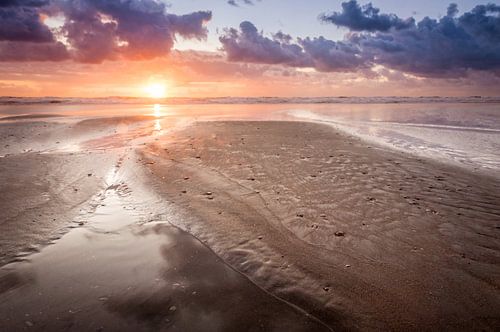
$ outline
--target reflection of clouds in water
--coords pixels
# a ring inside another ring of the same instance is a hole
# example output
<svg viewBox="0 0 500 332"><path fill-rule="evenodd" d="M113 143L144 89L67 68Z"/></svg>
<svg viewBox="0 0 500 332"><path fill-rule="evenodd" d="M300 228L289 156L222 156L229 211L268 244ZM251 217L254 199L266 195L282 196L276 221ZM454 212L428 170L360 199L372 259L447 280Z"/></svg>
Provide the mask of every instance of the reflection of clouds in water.
<svg viewBox="0 0 500 332"><path fill-rule="evenodd" d="M173 325L180 330L193 331L214 331L219 330L232 331L257 329L262 330L284 330L289 331L320 330L328 330L318 322L280 301L258 288L243 276L228 266L200 242L187 233L171 226L158 224L135 233L135 235L147 237L161 235L165 236L167 242L158 248L161 255L166 264L158 270L159 275L155 284L129 293L112 296L106 304L108 310L126 319L131 319L155 327L168 327Z"/></svg>

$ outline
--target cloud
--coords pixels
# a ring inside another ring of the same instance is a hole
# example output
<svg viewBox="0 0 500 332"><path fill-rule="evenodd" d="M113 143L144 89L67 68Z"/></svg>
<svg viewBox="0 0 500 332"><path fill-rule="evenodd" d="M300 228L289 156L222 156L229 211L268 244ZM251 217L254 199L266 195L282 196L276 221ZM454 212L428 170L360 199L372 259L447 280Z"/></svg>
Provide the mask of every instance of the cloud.
<svg viewBox="0 0 500 332"><path fill-rule="evenodd" d="M351 31L340 41L334 41L322 37L295 39L281 31L268 38L250 22L243 22L238 29L226 29L220 40L228 60L253 63L278 64L293 67L311 67L323 72L343 72L364 70L378 65L423 77L462 77L468 75L469 70L490 71L500 76L500 6L492 4L477 6L459 17L457 4L451 4L447 10L447 15L439 19L425 18L418 22L412 19L403 20L394 15L382 14L370 4L362 7L355 0L342 3L343 12L330 15L332 23L348 27Z"/></svg>
<svg viewBox="0 0 500 332"><path fill-rule="evenodd" d="M376 63L391 68L423 76L461 76L468 70L500 70L500 15L500 6L491 4L477 6L469 12L457 17L458 9L455 5L448 6L448 15L438 20L427 17L423 19L415 25L406 29L372 33L361 33L350 35L347 39L352 43L358 44L368 58L374 58Z"/></svg>
<svg viewBox="0 0 500 332"><path fill-rule="evenodd" d="M447 16L453 17L458 14L458 5L454 3L452 3L448 6L447 11Z"/></svg>
<svg viewBox="0 0 500 332"><path fill-rule="evenodd" d="M252 63L275 64L287 64L293 66L304 66L307 60L300 46L289 42L291 38L281 33L276 34L272 39L265 37L251 22L245 21L240 24L239 30L233 29L227 29L223 35L219 39L222 44L224 50L231 61L240 61Z"/></svg>
<svg viewBox="0 0 500 332"><path fill-rule="evenodd" d="M202 11L180 16L167 13L165 4L154 0L133 0L124 2L119 0L69 0L59 2L59 8L66 18L62 31L75 51L75 58L83 62L101 62L106 59L114 59L119 55L134 59L149 59L167 54L173 46L176 34L189 38L206 38L207 31L203 24L211 19L211 12Z"/></svg>
<svg viewBox="0 0 500 332"><path fill-rule="evenodd" d="M41 15L44 8L49 4L49 0L5 0L0 2L0 61L59 61L68 59L69 55L64 44L56 41L53 34L47 26L41 21Z"/></svg>
<svg viewBox="0 0 500 332"><path fill-rule="evenodd" d="M240 24L239 30L233 29L226 29L224 34L220 37L220 41L229 61L233 61L266 64L279 64L294 67L313 67L320 71L343 71L356 70L365 65L360 56L359 51L355 45L350 45L346 43L328 40L322 37L300 39L295 43L290 35L280 32L274 34L271 38L264 36L263 32L259 32L251 22L245 21Z"/></svg>
<svg viewBox="0 0 500 332"><path fill-rule="evenodd" d="M362 53L362 51L354 44L329 40L323 37L313 38L299 39L300 44L303 48L304 51L312 61L313 65L312 65L316 70L326 72L336 72L355 71L369 67L371 63L371 59Z"/></svg>
<svg viewBox="0 0 500 332"><path fill-rule="evenodd" d="M228 0L227 3L232 6L237 7L241 6L239 5L241 4L250 5L254 5L254 1L250 0ZM261 0L257 0L259 1Z"/></svg>
<svg viewBox="0 0 500 332"><path fill-rule="evenodd" d="M24 42L0 41L0 61L24 62L25 61L61 61L69 59L70 56L64 44L57 42L46 43L30 42Z"/></svg>
<svg viewBox="0 0 500 332"><path fill-rule="evenodd" d="M16 56L15 51L33 53L43 50L43 54L19 54L19 59L37 59L50 60L50 55L54 56L52 60L57 61L70 57L79 62L94 63L121 58L136 59L149 59L166 55L172 48L177 35L187 38L204 39L208 33L205 24L213 15L208 11L200 11L184 15L176 15L167 12L165 3L155 0L17 0L5 0L0 3L0 41L9 41L0 45L0 61L8 61ZM51 30L42 21L43 16L64 16L64 22L60 28ZM37 46L33 43L47 43L42 46ZM65 43L55 41L59 39Z"/></svg>
<svg viewBox="0 0 500 332"><path fill-rule="evenodd" d="M414 19L411 18L403 20L393 14L379 14L380 10L369 3L363 6L359 5L356 0L350 0L350 1L342 3L342 12L334 12L330 14L323 14L319 17L322 21L332 23L338 26L346 27L353 31L387 31L391 29L398 29L396 30L411 28L414 24Z"/></svg>
<svg viewBox="0 0 500 332"><path fill-rule="evenodd" d="M0 41L44 42L49 42L53 41L53 36L48 27L41 22L39 15L40 7L44 6L48 4L48 0L29 0L25 1L17 0L6 0L0 2Z"/></svg>

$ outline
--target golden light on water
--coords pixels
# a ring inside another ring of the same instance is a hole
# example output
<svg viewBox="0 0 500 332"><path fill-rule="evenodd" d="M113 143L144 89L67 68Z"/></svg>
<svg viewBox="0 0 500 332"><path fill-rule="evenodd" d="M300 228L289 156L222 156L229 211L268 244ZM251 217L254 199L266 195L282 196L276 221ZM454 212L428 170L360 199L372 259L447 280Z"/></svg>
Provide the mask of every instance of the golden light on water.
<svg viewBox="0 0 500 332"><path fill-rule="evenodd" d="M159 104L154 104L153 109L153 115L156 117L161 117L162 115L161 109L161 105Z"/></svg>
<svg viewBox="0 0 500 332"><path fill-rule="evenodd" d="M162 129L161 123L160 121L160 117L162 117L162 108L160 104L154 104L153 107L153 116L157 118L154 122L154 130L156 134L157 134L161 133Z"/></svg>
<svg viewBox="0 0 500 332"><path fill-rule="evenodd" d="M161 98L165 98L167 94L167 92L165 84L161 83L154 83L147 85L144 89L147 94L150 98L160 99Z"/></svg>

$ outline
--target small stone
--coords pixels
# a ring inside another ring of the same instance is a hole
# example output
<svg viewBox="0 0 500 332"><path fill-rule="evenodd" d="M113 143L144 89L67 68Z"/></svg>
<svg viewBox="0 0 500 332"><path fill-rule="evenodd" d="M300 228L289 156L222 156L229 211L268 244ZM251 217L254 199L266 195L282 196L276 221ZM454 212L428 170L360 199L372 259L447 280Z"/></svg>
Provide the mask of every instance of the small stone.
<svg viewBox="0 0 500 332"><path fill-rule="evenodd" d="M347 264L344 266L347 268L351 267L351 265Z"/></svg>
<svg viewBox="0 0 500 332"><path fill-rule="evenodd" d="M302 218L305 217L303 216L305 215L300 213L295 216Z"/></svg>
<svg viewBox="0 0 500 332"><path fill-rule="evenodd" d="M334 234L336 235L334 236L341 237L345 236L345 233L342 231L336 231Z"/></svg>
<svg viewBox="0 0 500 332"><path fill-rule="evenodd" d="M177 310L176 306L171 306L169 309L169 311L173 312Z"/></svg>
<svg viewBox="0 0 500 332"><path fill-rule="evenodd" d="M330 289L330 287L326 286L322 288L324 289L323 290L326 292L328 292Z"/></svg>
<svg viewBox="0 0 500 332"><path fill-rule="evenodd" d="M261 240L263 239L263 236L258 236L258 239Z"/></svg>
<svg viewBox="0 0 500 332"><path fill-rule="evenodd" d="M213 195L213 193L209 191L208 191L203 195L209 196Z"/></svg>
<svg viewBox="0 0 500 332"><path fill-rule="evenodd" d="M182 190L181 193L186 194L188 192L186 190Z"/></svg>
<svg viewBox="0 0 500 332"><path fill-rule="evenodd" d="M88 177L92 176L92 173L88 173L87 175Z"/></svg>
<svg viewBox="0 0 500 332"><path fill-rule="evenodd" d="M28 327L32 327L35 325L30 321L26 321L25 323Z"/></svg>
<svg viewBox="0 0 500 332"><path fill-rule="evenodd" d="M184 177L184 180L189 180L189 177Z"/></svg>

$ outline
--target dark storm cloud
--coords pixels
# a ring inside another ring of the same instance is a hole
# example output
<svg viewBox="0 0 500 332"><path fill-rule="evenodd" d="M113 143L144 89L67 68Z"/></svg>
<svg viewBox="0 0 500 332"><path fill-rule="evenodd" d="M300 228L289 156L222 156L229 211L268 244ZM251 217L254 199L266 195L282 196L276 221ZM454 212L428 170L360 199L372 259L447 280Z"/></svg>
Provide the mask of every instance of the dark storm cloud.
<svg viewBox="0 0 500 332"><path fill-rule="evenodd" d="M394 15L381 14L373 5L359 6L355 0L343 3L343 12L329 17L335 17L335 24L341 23L353 30L341 41L332 41L323 37L299 39L295 42L291 36L280 32L270 38L265 36L249 22L243 22L239 30L229 29L221 36L220 40L229 60L270 64L280 64L297 67L312 67L320 71L356 71L379 65L425 77L453 77L464 76L471 70L488 70L500 74L500 6L492 4L478 6L460 16L456 4L451 4L447 10L447 15L438 20L427 17L417 23L413 19L403 20ZM358 21L353 21L358 16Z"/></svg>
<svg viewBox="0 0 500 332"><path fill-rule="evenodd" d="M47 61L46 57L53 53L55 62L64 58L60 52L62 46L73 59L81 62L98 63L108 59L123 57L134 59L148 59L164 55L170 52L177 35L187 38L206 38L207 32L204 23L212 18L211 12L201 11L183 15L168 14L165 3L155 0L7 0L0 2L0 41L10 41L0 45L0 60L7 61L14 57L16 50L31 53L46 49L45 56L20 54L20 59L42 58ZM58 37L64 37L70 47L66 48L63 43L58 43L53 33L41 20L42 14L59 15L64 16L64 25L57 31ZM46 45L34 47L33 42L45 43ZM11 49L7 50L8 45Z"/></svg>
<svg viewBox="0 0 500 332"><path fill-rule="evenodd" d="M335 12L328 14L322 14L320 17L321 20L327 22L332 23L338 26L346 27L353 31L387 31L392 28L397 29L405 29L414 25L414 19L411 18L403 20L393 14L379 14L380 10L374 7L369 3L363 6L359 5L356 0L347 1L342 3L342 12Z"/></svg>

